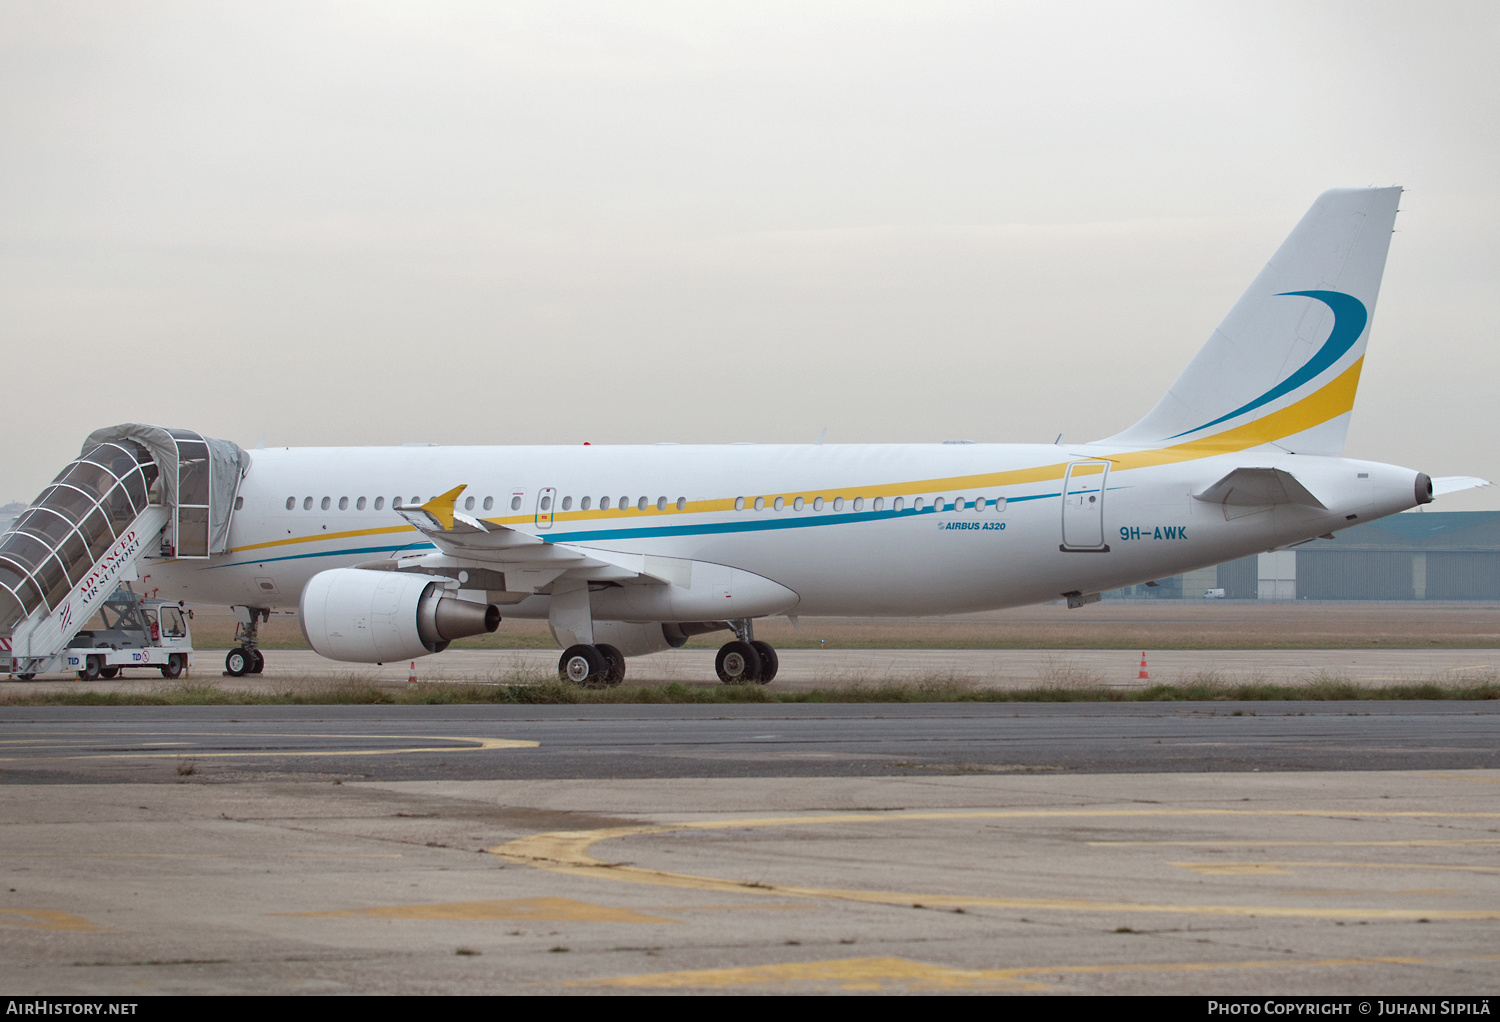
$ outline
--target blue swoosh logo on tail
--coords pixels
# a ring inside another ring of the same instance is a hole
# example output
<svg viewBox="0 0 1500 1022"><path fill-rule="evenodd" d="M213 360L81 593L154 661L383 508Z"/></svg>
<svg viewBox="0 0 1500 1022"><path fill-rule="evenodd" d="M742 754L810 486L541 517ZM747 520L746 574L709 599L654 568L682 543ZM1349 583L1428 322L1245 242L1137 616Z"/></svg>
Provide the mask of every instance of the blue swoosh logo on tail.
<svg viewBox="0 0 1500 1022"><path fill-rule="evenodd" d="M1309 290L1282 293L1277 296L1305 296L1324 302L1335 314L1335 323L1326 341L1303 366L1255 399L1216 419L1167 439L1176 439L1221 423L1264 405L1312 380L1339 360L1355 343L1362 334L1368 321L1368 312L1362 302L1350 295L1341 292L1322 290Z"/></svg>

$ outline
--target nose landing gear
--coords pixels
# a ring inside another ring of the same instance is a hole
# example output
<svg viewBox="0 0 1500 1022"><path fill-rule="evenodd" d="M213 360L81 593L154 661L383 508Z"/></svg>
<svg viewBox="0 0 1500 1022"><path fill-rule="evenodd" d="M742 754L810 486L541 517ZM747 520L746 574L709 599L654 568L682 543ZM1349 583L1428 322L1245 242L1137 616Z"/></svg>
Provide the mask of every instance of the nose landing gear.
<svg viewBox="0 0 1500 1022"><path fill-rule="evenodd" d="M259 674L263 672L265 659L258 647L258 627L260 622L268 619L270 609L236 606L234 610L237 620L235 638L240 644L238 648L230 650L225 659L225 671L229 676L240 677L249 674Z"/></svg>

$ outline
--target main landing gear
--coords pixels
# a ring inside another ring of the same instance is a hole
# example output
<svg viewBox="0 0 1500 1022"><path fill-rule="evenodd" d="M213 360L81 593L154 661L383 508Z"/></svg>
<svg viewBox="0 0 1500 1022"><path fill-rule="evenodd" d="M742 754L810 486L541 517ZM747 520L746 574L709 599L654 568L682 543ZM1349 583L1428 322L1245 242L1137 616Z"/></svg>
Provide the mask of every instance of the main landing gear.
<svg viewBox="0 0 1500 1022"><path fill-rule="evenodd" d="M247 674L261 674L264 668L264 657L258 647L258 627L260 622L268 620L270 609L239 606L233 608L237 621L235 638L241 645L229 651L225 660L225 673L233 677L241 677Z"/></svg>
<svg viewBox="0 0 1500 1022"><path fill-rule="evenodd" d="M602 643L597 645L576 644L567 648L561 656L558 667L560 680L586 686L617 686L624 680L626 666L624 657L619 649L612 645Z"/></svg>
<svg viewBox="0 0 1500 1022"><path fill-rule="evenodd" d="M716 657L716 671L721 681L726 684L756 683L767 684L775 678L779 665L778 657L773 647L766 643L754 639L752 622L746 619L729 622L738 637L721 647Z"/></svg>

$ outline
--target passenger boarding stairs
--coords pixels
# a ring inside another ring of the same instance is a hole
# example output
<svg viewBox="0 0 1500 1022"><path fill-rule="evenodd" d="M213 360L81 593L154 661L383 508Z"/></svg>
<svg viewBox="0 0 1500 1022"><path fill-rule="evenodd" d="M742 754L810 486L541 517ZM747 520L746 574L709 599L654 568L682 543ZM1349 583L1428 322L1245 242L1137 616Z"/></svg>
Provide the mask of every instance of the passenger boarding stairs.
<svg viewBox="0 0 1500 1022"><path fill-rule="evenodd" d="M121 584L137 578L136 564L146 556L205 558L227 538L228 513L249 458L235 446L184 431L124 425L94 433L80 458L69 464L0 538L0 670L24 676L60 670L60 655ZM213 461L233 461L231 475Z"/></svg>

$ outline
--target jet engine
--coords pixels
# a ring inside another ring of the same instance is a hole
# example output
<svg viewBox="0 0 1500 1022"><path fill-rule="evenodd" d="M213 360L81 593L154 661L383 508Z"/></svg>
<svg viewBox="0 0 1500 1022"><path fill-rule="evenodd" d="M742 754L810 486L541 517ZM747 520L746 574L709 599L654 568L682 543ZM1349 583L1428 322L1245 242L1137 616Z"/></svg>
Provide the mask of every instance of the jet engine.
<svg viewBox="0 0 1500 1022"><path fill-rule="evenodd" d="M300 602L300 620L305 637L316 652L331 659L367 663L398 661L440 652L454 639L495 631L501 618L497 606L471 602L446 595L441 580L426 574L346 568L323 571L312 578L303 590Z"/></svg>

